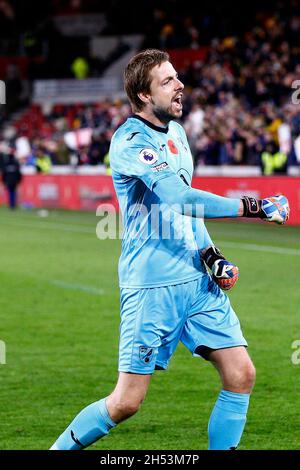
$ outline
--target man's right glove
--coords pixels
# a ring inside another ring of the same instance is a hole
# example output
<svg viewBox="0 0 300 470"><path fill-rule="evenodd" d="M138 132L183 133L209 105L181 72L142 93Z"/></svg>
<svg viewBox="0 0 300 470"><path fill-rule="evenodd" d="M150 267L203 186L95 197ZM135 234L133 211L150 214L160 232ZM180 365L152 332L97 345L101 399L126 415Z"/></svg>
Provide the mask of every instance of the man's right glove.
<svg viewBox="0 0 300 470"><path fill-rule="evenodd" d="M238 280L239 272L238 267L234 265L227 260L225 258L219 250L218 248L212 245L203 250L201 254L203 259L212 272L212 278L222 290L228 290L232 288Z"/></svg>
<svg viewBox="0 0 300 470"><path fill-rule="evenodd" d="M282 195L275 196L269 197L259 200L253 197L244 196L242 200L244 208L244 212L243 216L253 218L260 218L266 221L273 222L279 224L284 224L288 220L290 211L288 199Z"/></svg>

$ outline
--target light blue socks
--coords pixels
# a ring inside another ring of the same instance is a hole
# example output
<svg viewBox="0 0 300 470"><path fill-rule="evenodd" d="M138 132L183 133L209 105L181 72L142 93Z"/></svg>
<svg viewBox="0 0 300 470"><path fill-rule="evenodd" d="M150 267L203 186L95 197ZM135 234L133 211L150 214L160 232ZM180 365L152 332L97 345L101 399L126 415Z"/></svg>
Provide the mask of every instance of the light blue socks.
<svg viewBox="0 0 300 470"><path fill-rule="evenodd" d="M209 444L209 450L233 450L237 448L243 432L246 421L246 416L249 404L250 394L235 393L230 391L222 390L218 398L211 415L208 426Z"/></svg>
<svg viewBox="0 0 300 470"><path fill-rule="evenodd" d="M208 426L209 442L209 450L228 450L235 449L238 445L242 435L246 421L246 416L249 404L250 394L243 394L222 390L218 398L211 415ZM102 437L108 434L111 428L117 425L110 417L104 399L91 404L85 408L80 412L52 446L50 450L79 450L88 446Z"/></svg>
<svg viewBox="0 0 300 470"><path fill-rule="evenodd" d="M102 437L108 434L111 428L115 427L116 423L110 418L105 402L106 398L102 399L102 400L92 403L81 411L74 419L53 445L50 450L79 450L88 446Z"/></svg>

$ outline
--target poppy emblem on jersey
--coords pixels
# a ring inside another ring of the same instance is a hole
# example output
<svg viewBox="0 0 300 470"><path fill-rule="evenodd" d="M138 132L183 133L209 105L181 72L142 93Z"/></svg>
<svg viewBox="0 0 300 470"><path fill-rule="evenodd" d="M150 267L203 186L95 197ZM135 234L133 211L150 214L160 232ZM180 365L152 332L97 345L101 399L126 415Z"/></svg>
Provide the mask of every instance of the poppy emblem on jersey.
<svg viewBox="0 0 300 470"><path fill-rule="evenodd" d="M178 154L178 150L174 142L172 141L174 140L169 139L167 143L168 143L169 151L170 149L171 153L178 155L176 154Z"/></svg>
<svg viewBox="0 0 300 470"><path fill-rule="evenodd" d="M140 161L148 165L151 165L157 162L158 158L158 154L152 149L146 148L144 149L142 149L139 153L139 157Z"/></svg>
<svg viewBox="0 0 300 470"><path fill-rule="evenodd" d="M139 356L141 360L145 363L150 363L153 357L153 348L148 347L144 346L140 346L139 349Z"/></svg>

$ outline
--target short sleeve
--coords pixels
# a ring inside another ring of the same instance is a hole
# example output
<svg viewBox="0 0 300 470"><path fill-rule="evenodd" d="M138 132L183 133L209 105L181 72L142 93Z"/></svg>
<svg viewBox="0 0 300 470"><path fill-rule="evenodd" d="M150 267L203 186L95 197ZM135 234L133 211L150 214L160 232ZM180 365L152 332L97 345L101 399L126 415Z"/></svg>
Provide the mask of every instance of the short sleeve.
<svg viewBox="0 0 300 470"><path fill-rule="evenodd" d="M170 168L158 146L148 138L142 136L135 139L135 142L129 144L123 139L118 139L116 135L111 143L110 154L110 162L112 171L121 175L141 179L147 187L151 190L156 182L174 174L173 170Z"/></svg>

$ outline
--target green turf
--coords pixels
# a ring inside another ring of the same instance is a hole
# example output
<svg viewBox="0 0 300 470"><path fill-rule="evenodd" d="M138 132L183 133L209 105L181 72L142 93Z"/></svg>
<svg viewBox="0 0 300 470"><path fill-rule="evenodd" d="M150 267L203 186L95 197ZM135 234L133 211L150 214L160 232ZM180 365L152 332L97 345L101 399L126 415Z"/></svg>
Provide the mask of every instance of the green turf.
<svg viewBox="0 0 300 470"><path fill-rule="evenodd" d="M99 241L94 233L98 219L94 214L53 211L45 218L39 217L35 211L19 211L12 213L1 207L0 212L0 327L0 340L5 341L7 350L7 363L0 365L1 394L0 407L0 449L47 449L82 407L108 394L113 388L117 375L119 304L117 270L120 242L116 240ZM300 228L236 222L211 222L207 225L214 240L230 259L239 266L241 275L238 285L229 295L240 319L257 369L257 380L240 449L299 449L300 409L299 391L300 381L300 365L292 365L291 358L293 341L300 338L298 277L300 265ZM140 412L111 432L109 436L95 444L91 449L205 449L207 445L206 427L208 419L219 389L219 379L209 363L193 357L180 345L167 371L154 374L149 392ZM269 246L275 247L273 252L267 251Z"/></svg>

